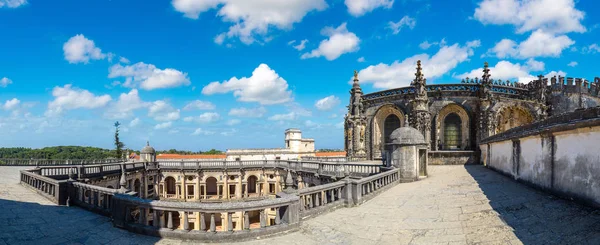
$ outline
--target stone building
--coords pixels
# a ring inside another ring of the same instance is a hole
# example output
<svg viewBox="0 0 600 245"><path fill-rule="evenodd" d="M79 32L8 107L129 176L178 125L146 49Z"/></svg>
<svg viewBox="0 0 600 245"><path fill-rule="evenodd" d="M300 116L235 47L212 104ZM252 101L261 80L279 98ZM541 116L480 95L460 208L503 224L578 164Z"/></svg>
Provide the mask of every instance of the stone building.
<svg viewBox="0 0 600 245"><path fill-rule="evenodd" d="M308 156L315 156L315 148L314 139L302 138L302 132L298 129L287 129L285 132L285 148L257 149L228 149L226 152L226 160L229 161L261 160L280 160L297 159Z"/></svg>
<svg viewBox="0 0 600 245"><path fill-rule="evenodd" d="M600 78L595 78L593 82L578 78L551 77L547 78L541 76L527 84L507 81L494 80L486 61L481 78L467 78L456 84L428 84L418 60L415 77L410 86L371 93L363 94L356 70L354 76L354 80L350 93L348 112L345 118L345 148L348 157L364 158L370 160L381 159L383 155L392 150L390 145L392 132L405 125L406 118L410 125L420 131L428 144L430 164L461 164L478 162L478 143L485 138L515 127L545 119L549 116L573 111L577 109L593 107L600 105L599 91L600 87Z"/></svg>

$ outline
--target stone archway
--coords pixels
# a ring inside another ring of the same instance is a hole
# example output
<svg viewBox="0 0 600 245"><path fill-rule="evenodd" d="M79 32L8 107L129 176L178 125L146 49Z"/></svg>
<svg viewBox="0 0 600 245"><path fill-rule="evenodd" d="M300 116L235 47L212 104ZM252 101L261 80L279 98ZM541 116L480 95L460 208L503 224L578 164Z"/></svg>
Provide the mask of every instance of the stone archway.
<svg viewBox="0 0 600 245"><path fill-rule="evenodd" d="M377 159L381 158L381 152L385 145L385 140L386 136L392 133L390 132L386 132L386 119L388 119L388 126L387 131L394 131L390 127L390 116L394 114L393 122L397 117L399 124L393 124L399 127L404 126L405 116L403 112L399 108L392 104L388 104L383 106L379 108L374 117L372 128L373 130L371 135L372 149L373 154L372 157Z"/></svg>
<svg viewBox="0 0 600 245"><path fill-rule="evenodd" d="M495 134L501 133L512 128L528 124L533 122L534 118L531 112L525 108L518 106L505 106L499 110L496 116L495 129Z"/></svg>
<svg viewBox="0 0 600 245"><path fill-rule="evenodd" d="M166 177L164 181L166 186L166 194L169 195L175 195L176 193L176 182L174 178L170 176L168 177Z"/></svg>
<svg viewBox="0 0 600 245"><path fill-rule="evenodd" d="M435 133L437 138L436 146L438 150L462 150L470 148L470 117L467 111L462 106L453 103L445 106L441 109L436 117L436 129ZM450 134L445 130L454 130L460 134L457 136L460 142L455 142L453 146L451 147L446 146L447 141L445 137ZM453 127L448 127L452 125L446 125L447 122L451 122ZM460 128L455 128L456 126L460 126ZM446 120L451 119L453 120Z"/></svg>

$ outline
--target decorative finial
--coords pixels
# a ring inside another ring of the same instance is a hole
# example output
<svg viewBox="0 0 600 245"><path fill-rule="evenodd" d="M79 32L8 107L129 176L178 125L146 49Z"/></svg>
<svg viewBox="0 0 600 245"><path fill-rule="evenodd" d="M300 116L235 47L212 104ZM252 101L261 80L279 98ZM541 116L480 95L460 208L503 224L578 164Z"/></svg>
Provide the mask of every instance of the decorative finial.
<svg viewBox="0 0 600 245"><path fill-rule="evenodd" d="M404 127L409 127L409 119L407 115L405 118Z"/></svg>
<svg viewBox="0 0 600 245"><path fill-rule="evenodd" d="M147 141L147 146L149 146L149 141Z"/></svg>
<svg viewBox="0 0 600 245"><path fill-rule="evenodd" d="M421 62L419 59L417 62L417 73L415 73L415 74L417 78L418 79L422 77L423 75L421 71L422 71Z"/></svg>
<svg viewBox="0 0 600 245"><path fill-rule="evenodd" d="M354 79L353 80L355 84L358 84L359 80L358 77L358 73L355 69L354 72Z"/></svg>

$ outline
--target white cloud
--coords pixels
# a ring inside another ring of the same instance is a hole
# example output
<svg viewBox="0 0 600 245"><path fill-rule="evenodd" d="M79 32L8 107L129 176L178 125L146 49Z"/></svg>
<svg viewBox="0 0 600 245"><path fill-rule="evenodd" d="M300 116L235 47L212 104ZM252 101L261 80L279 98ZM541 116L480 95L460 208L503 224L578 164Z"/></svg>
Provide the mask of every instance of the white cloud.
<svg viewBox="0 0 600 245"><path fill-rule="evenodd" d="M299 116L298 114L294 112L289 112L291 113L283 114L277 114L272 116L268 118L269 120L278 121L288 121L297 120Z"/></svg>
<svg viewBox="0 0 600 245"><path fill-rule="evenodd" d="M138 89L133 89L128 93L121 93L118 100L107 110L105 114L108 118L115 119L120 119L129 118L133 116L133 112L138 109L149 106L149 103L142 101L138 93Z"/></svg>
<svg viewBox="0 0 600 245"><path fill-rule="evenodd" d="M305 44L309 41L306 39L303 40L302 39L298 45L291 46L295 49L299 51L303 50L304 48L305 50ZM296 43L294 42L297 40L293 40L289 42L288 41L288 45L292 45Z"/></svg>
<svg viewBox="0 0 600 245"><path fill-rule="evenodd" d="M333 109L336 106L340 104L340 99L337 97L333 95L332 95L330 96L329 96L319 100L315 103L315 107L319 110L325 111Z"/></svg>
<svg viewBox="0 0 600 245"><path fill-rule="evenodd" d="M489 67L491 76L491 79L498 80L516 80L521 83L528 83L531 81L539 79L535 76L530 74L531 71L533 71L529 65L521 65L517 63L512 63L508 61L499 61L495 66ZM481 78L483 74L483 68L479 68L466 73L461 74L454 77L461 78L466 78L464 77L474 78L476 77ZM545 75L549 77L559 74L566 75L566 73L559 71L553 71Z"/></svg>
<svg viewBox="0 0 600 245"><path fill-rule="evenodd" d="M531 58L525 63L530 71L541 71L545 70L545 63L540 61L537 61Z"/></svg>
<svg viewBox="0 0 600 245"><path fill-rule="evenodd" d="M205 112L207 113L203 113L196 117L188 117L184 118L184 121L187 122L208 123L210 123L218 120L219 118L220 120L220 116L218 113L212 112Z"/></svg>
<svg viewBox="0 0 600 245"><path fill-rule="evenodd" d="M100 48L96 47L95 42L87 38L83 34L78 34L78 35L71 37L68 41L64 43L63 48L65 60L69 61L69 63L82 63L87 64L91 60L98 60L106 58L107 55L103 53Z"/></svg>
<svg viewBox="0 0 600 245"><path fill-rule="evenodd" d="M581 23L585 16L585 13L575 8L575 2L572 0L528 0L524 1L514 0L483 0L475 10L474 18L484 24L492 24L501 25L505 24L514 25L517 29L517 34L540 29L549 33L562 33L577 32L581 33L587 30Z"/></svg>
<svg viewBox="0 0 600 245"><path fill-rule="evenodd" d="M488 50L488 54L493 55L500 59L509 57L520 58L547 57L559 57L563 50L574 44L575 42L565 35L556 36L556 35L538 30L531 34L529 38L517 45L515 41L508 39L504 39L499 42L492 48Z"/></svg>
<svg viewBox="0 0 600 245"><path fill-rule="evenodd" d="M419 47L424 50L426 50L430 47L434 45L436 43L430 43L427 41L423 41L423 42L419 44Z"/></svg>
<svg viewBox="0 0 600 245"><path fill-rule="evenodd" d="M215 133L212 131L203 130L202 128L197 128L191 135L195 136L198 135L212 135Z"/></svg>
<svg viewBox="0 0 600 245"><path fill-rule="evenodd" d="M355 52L359 50L360 39L353 33L348 31L346 27L346 23L342 23L339 27L335 28L331 27L326 27L322 29L321 34L330 38L321 41L318 48L313 50L309 53L305 53L300 57L303 59L319 57L324 56L328 60L335 60L343 54L348 53Z"/></svg>
<svg viewBox="0 0 600 245"><path fill-rule="evenodd" d="M577 66L578 64L578 62L574 61L570 61L572 62L568 63L568 66L573 67Z"/></svg>
<svg viewBox="0 0 600 245"><path fill-rule="evenodd" d="M16 8L24 5L28 3L27 0L0 0L0 8L6 7L9 8Z"/></svg>
<svg viewBox="0 0 600 245"><path fill-rule="evenodd" d="M445 74L456 67L460 63L468 60L473 54L473 49L481 44L477 40L469 42L463 46L456 44L449 46L442 46L437 53L432 56L425 54L418 54L400 61L396 60L390 65L382 63L376 65L372 65L359 71L359 77L361 84L372 83L373 87L385 89L408 86L415 77L416 65L417 60L421 60L424 74L428 79L439 77Z"/></svg>
<svg viewBox="0 0 600 245"><path fill-rule="evenodd" d="M235 129L231 129L228 131L222 131L220 134L224 136L231 136L237 132L237 130Z"/></svg>
<svg viewBox="0 0 600 245"><path fill-rule="evenodd" d="M426 40L419 44L419 47L424 50L426 50L430 48L431 46L438 45L441 47L447 46L446 45L446 41L444 37L441 41L437 42L431 42L431 43ZM475 40L474 42L479 42L479 40Z"/></svg>
<svg viewBox="0 0 600 245"><path fill-rule="evenodd" d="M549 73L544 76L546 77L552 77L557 76L566 77L566 73L562 71L553 71L549 72Z"/></svg>
<svg viewBox="0 0 600 245"><path fill-rule="evenodd" d="M167 101L163 100L158 100L151 103L149 109L148 116L152 117L154 120L159 121L172 121L176 120L180 118L180 110L178 109L173 108Z"/></svg>
<svg viewBox="0 0 600 245"><path fill-rule="evenodd" d="M361 57L357 59L357 63L358 62L360 63L365 62L365 58L363 57Z"/></svg>
<svg viewBox="0 0 600 245"><path fill-rule="evenodd" d="M108 78L124 77L126 80L124 84L125 87L135 87L139 84L140 88L146 90L150 90L164 88L170 88L182 86L187 86L191 84L190 80L187 74L175 69L170 68L162 69L157 68L155 65L139 62L135 64L124 66L120 64L116 64L110 67Z"/></svg>
<svg viewBox="0 0 600 245"><path fill-rule="evenodd" d="M389 9L393 6L394 0L345 0L345 4L347 7L350 14L356 17L358 17L370 12L378 8L385 8Z"/></svg>
<svg viewBox="0 0 600 245"><path fill-rule="evenodd" d="M71 84L68 84L63 87L58 86L53 88L52 94L54 97L53 101L49 102L48 106L48 110L46 111L46 115L52 116L60 114L67 110L77 109L81 108L92 109L101 107L106 106L108 102L112 100L111 95L105 95L97 96L87 90L73 88Z"/></svg>
<svg viewBox="0 0 600 245"><path fill-rule="evenodd" d="M241 120L239 119L232 119L228 121L227 122L226 124L230 126L236 125L241 123Z"/></svg>
<svg viewBox="0 0 600 245"><path fill-rule="evenodd" d="M16 99L18 98L14 98L10 100L7 100L2 107L5 110L11 110L16 109L19 104L20 104L20 100Z"/></svg>
<svg viewBox="0 0 600 245"><path fill-rule="evenodd" d="M228 115L232 116L243 117L251 117L258 118L263 117L263 116L267 111L264 107L250 108L240 107L242 108L233 108L230 110Z"/></svg>
<svg viewBox="0 0 600 245"><path fill-rule="evenodd" d="M287 81L280 76L266 64L260 64L252 73L251 78L243 77L240 79L233 77L227 81L221 83L217 82L212 82L202 89L202 94L209 95L220 93L227 93L233 91L234 96L238 98L238 101L247 102L257 102L263 105L276 104L284 103L292 100L291 93L288 89Z"/></svg>
<svg viewBox="0 0 600 245"><path fill-rule="evenodd" d="M135 127L141 123L139 122L141 122L139 118L136 117L136 118L132 120L129 124L130 129L131 128Z"/></svg>
<svg viewBox="0 0 600 245"><path fill-rule="evenodd" d="M6 77L2 77L4 78L0 79L0 87L7 87L8 85L13 83L14 82L10 79Z"/></svg>
<svg viewBox="0 0 600 245"><path fill-rule="evenodd" d="M172 122L168 121L170 122L168 122L157 124L155 125L154 129L158 129L157 130L169 128L172 126Z"/></svg>
<svg viewBox="0 0 600 245"><path fill-rule="evenodd" d="M172 4L176 11L183 13L185 17L197 20L200 14L211 9L218 9L217 16L221 17L222 21L232 23L228 31L220 34L215 39L215 43L222 43L227 38L239 37L240 41L246 44L250 44L256 41L256 36L262 36L267 42L270 38L269 33L272 29L287 30L291 29L294 23L299 23L310 11L321 11L327 8L328 6L325 0L288 0L284 1L262 0L255 0L251 1L245 0L173 0Z"/></svg>
<svg viewBox="0 0 600 245"><path fill-rule="evenodd" d="M404 16L402 19L397 22L394 22L390 21L387 28L391 29L393 34L395 35L399 33L404 26L409 27L407 28L413 29L416 25L416 21L415 19L408 16Z"/></svg>
<svg viewBox="0 0 600 245"><path fill-rule="evenodd" d="M600 52L600 47L599 45L594 43L586 47L583 47L582 50L583 53L596 53Z"/></svg>
<svg viewBox="0 0 600 245"><path fill-rule="evenodd" d="M120 57L119 60L120 63L129 64L130 62L127 58L123 57Z"/></svg>
<svg viewBox="0 0 600 245"><path fill-rule="evenodd" d="M216 107L213 103L206 101L195 100L187 104L183 109L184 110L214 110Z"/></svg>

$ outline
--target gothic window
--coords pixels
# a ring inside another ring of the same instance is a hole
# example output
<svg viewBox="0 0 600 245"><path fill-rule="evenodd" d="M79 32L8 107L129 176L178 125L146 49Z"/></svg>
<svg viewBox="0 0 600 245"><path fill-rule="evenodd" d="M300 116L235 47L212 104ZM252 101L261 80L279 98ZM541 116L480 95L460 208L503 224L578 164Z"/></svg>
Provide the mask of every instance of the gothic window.
<svg viewBox="0 0 600 245"><path fill-rule="evenodd" d="M385 144L390 143L390 137L392 132L396 129L400 127L400 120L397 116L392 114L387 117L384 122L384 128L385 140L384 142Z"/></svg>
<svg viewBox="0 0 600 245"><path fill-rule="evenodd" d="M461 131L461 120L459 116L455 113L450 113L444 120L444 144L443 149L460 149L461 147L462 132Z"/></svg>

